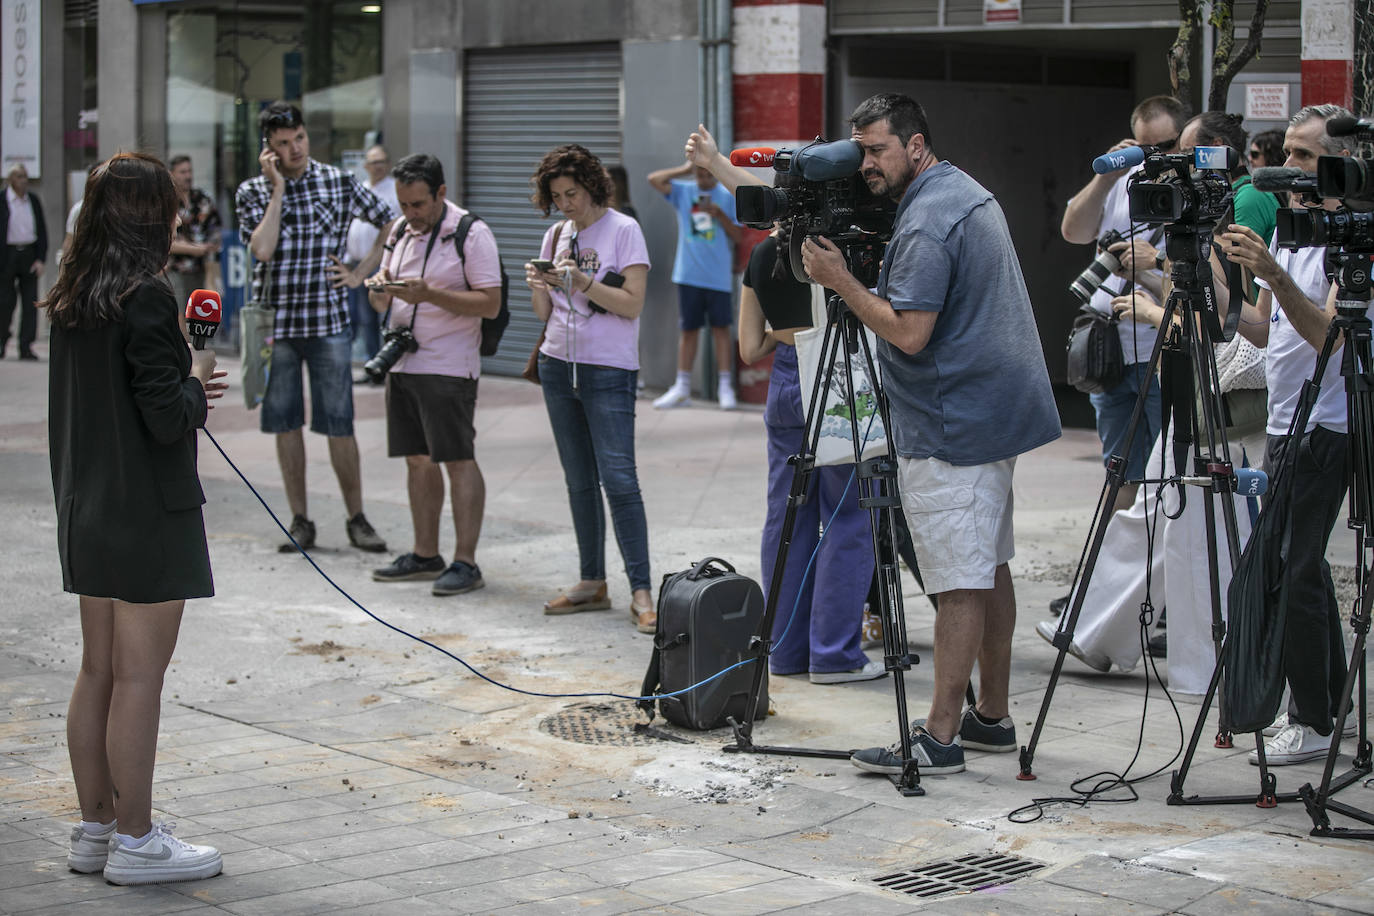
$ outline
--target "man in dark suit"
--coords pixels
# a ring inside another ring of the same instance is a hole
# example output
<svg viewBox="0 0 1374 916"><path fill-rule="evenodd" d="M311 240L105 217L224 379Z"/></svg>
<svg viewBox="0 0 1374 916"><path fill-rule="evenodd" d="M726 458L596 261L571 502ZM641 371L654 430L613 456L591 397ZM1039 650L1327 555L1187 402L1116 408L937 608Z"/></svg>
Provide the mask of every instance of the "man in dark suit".
<svg viewBox="0 0 1374 916"><path fill-rule="evenodd" d="M36 335L36 316L37 282L43 271L47 255L48 238L41 201L28 190L28 176L23 164L14 164L6 175L8 185L0 196L0 236L4 236L5 244L0 254L0 359L4 354L9 339L12 317L17 298L22 299L19 335L19 360L37 360L32 348Z"/></svg>

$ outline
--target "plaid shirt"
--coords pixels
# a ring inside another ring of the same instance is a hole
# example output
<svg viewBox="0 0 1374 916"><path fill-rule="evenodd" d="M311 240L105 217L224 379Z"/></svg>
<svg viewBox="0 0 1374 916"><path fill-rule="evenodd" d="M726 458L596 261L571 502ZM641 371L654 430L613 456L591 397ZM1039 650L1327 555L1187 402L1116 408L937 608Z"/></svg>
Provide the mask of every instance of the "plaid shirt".
<svg viewBox="0 0 1374 916"><path fill-rule="evenodd" d="M286 338L312 338L336 334L350 328L346 289L333 289L327 269L331 264L329 254L343 259L348 228L353 217L384 229L393 217L389 207L349 173L311 159L300 179L285 179L278 245L272 260L254 265L253 298L276 308L274 336ZM251 246L251 235L263 218L271 197L271 185L261 174L242 183L237 190L236 205L239 233L245 245ZM263 298L263 282L270 268L271 284L267 299Z"/></svg>
<svg viewBox="0 0 1374 916"><path fill-rule="evenodd" d="M219 236L221 226L219 214L212 200L200 189L192 188L178 211L181 221L176 232L177 237L183 241L198 244ZM169 262L170 269L179 273L198 273L205 268L205 256L177 255L173 254Z"/></svg>

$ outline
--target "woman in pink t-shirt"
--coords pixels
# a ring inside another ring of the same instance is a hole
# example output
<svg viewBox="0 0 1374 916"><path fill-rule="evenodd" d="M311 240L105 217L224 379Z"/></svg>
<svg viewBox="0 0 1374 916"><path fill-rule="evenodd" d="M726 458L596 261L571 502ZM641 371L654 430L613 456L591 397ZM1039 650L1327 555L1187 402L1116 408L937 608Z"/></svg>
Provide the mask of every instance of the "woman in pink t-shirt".
<svg viewBox="0 0 1374 916"><path fill-rule="evenodd" d="M634 427L638 364L638 331L650 263L639 223L609 207L613 189L600 160L580 145L561 146L545 155L531 181L533 202L547 216L556 208L565 217L546 232L539 256L555 266L543 271L530 261L524 268L535 313L547 322L539 357L539 376L566 481L580 558L580 580L543 606L548 615L610 608L605 571L605 518L600 491L604 492L632 592L631 614L641 632L654 632L656 618L650 587L647 525L635 462Z"/></svg>

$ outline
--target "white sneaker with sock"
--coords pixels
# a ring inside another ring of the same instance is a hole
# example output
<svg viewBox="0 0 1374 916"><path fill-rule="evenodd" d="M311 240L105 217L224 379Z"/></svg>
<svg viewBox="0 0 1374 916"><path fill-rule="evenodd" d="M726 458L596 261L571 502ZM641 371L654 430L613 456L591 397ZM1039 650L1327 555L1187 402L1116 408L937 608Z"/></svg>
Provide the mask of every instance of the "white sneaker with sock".
<svg viewBox="0 0 1374 916"><path fill-rule="evenodd" d="M70 846L68 858L69 868L76 872L88 874L101 871L105 867L110 843L116 829L116 822L103 825L84 821L74 824L70 837Z"/></svg>
<svg viewBox="0 0 1374 916"><path fill-rule="evenodd" d="M172 835L174 824L160 823L155 825L148 836L140 840L115 833L104 869L104 878L113 884L124 885L147 884L204 879L219 874L222 869L221 855L214 847L189 844Z"/></svg>
<svg viewBox="0 0 1374 916"><path fill-rule="evenodd" d="M732 386L722 383L718 389L718 400L720 409L729 411L737 409L737 396Z"/></svg>

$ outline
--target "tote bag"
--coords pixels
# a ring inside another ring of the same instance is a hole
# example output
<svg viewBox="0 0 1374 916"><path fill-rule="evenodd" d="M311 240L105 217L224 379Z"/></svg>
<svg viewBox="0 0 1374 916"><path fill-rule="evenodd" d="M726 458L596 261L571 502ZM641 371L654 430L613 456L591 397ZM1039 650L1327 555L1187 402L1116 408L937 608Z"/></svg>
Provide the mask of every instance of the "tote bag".
<svg viewBox="0 0 1374 916"><path fill-rule="evenodd" d="M245 405L250 410L259 406L264 398L270 376L275 318L275 310L269 303L271 283L270 262L264 265L265 275L262 300L246 303L239 312L240 322L241 383Z"/></svg>

